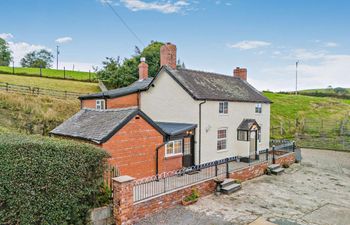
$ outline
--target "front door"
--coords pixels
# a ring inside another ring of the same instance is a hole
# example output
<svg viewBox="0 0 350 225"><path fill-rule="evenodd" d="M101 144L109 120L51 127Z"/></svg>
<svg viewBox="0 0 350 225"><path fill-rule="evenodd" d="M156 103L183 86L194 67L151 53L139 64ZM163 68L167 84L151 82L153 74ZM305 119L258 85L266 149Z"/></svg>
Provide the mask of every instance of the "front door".
<svg viewBox="0 0 350 225"><path fill-rule="evenodd" d="M183 167L190 167L194 165L194 136L190 136L192 137L187 137L183 139Z"/></svg>
<svg viewBox="0 0 350 225"><path fill-rule="evenodd" d="M255 130L250 132L250 147L249 156L251 159L255 159L256 154L257 150L257 131Z"/></svg>

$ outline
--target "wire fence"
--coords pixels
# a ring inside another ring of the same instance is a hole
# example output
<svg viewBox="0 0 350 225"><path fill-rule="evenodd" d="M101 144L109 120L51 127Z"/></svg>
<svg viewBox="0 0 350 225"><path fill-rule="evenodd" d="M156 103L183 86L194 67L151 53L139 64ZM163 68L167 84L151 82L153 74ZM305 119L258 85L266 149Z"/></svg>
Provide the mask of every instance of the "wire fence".
<svg viewBox="0 0 350 225"><path fill-rule="evenodd" d="M339 150L350 150L350 122L349 117L345 117L345 118L337 120L315 119L307 118L300 120L291 120L280 122L279 125L271 125L271 137L277 139L283 139L283 138L296 140L298 146L303 147L326 149Z"/></svg>
<svg viewBox="0 0 350 225"><path fill-rule="evenodd" d="M82 95L85 95L86 93L71 92L65 91L61 91L57 90L34 87L21 85L17 85L6 83L0 82L0 90L8 92L25 94L36 95L41 95L50 96L58 98L65 98L63 99L72 98L77 98Z"/></svg>
<svg viewBox="0 0 350 225"><path fill-rule="evenodd" d="M71 70L67 70L66 71L65 66L63 70L59 70L44 68L30 68L14 67L10 67L0 66L0 73L3 74L21 75L28 76L33 76L47 78L63 79L68 80L73 80L89 82L97 82L97 80L96 73L90 71L88 72L84 72Z"/></svg>

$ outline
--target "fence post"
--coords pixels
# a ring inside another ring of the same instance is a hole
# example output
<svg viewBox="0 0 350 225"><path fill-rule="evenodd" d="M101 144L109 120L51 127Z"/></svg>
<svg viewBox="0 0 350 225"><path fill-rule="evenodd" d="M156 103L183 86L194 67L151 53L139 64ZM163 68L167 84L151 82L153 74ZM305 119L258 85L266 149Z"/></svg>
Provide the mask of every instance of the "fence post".
<svg viewBox="0 0 350 225"><path fill-rule="evenodd" d="M229 162L227 158L226 161L226 178L229 178Z"/></svg>
<svg viewBox="0 0 350 225"><path fill-rule="evenodd" d="M266 150L266 161L268 161L269 149L268 147Z"/></svg>
<svg viewBox="0 0 350 225"><path fill-rule="evenodd" d="M218 165L216 164L218 164L216 160L215 162L215 177L219 176L218 175Z"/></svg>
<svg viewBox="0 0 350 225"><path fill-rule="evenodd" d="M10 84L6 83L6 90L8 93L9 89L9 85Z"/></svg>
<svg viewBox="0 0 350 225"><path fill-rule="evenodd" d="M113 214L115 219L115 223L118 225L125 224L130 224L132 223L133 215L133 204L134 200L133 191L134 182L135 178L128 176L122 176L114 178L113 179Z"/></svg>
<svg viewBox="0 0 350 225"><path fill-rule="evenodd" d="M295 152L296 146L295 141L293 141L293 144L292 151Z"/></svg>
<svg viewBox="0 0 350 225"><path fill-rule="evenodd" d="M66 75L65 66L64 69L64 79L66 79Z"/></svg>
<svg viewBox="0 0 350 225"><path fill-rule="evenodd" d="M40 77L42 77L42 67L40 65Z"/></svg>
<svg viewBox="0 0 350 225"><path fill-rule="evenodd" d="M91 83L91 71L89 69L89 80Z"/></svg>
<svg viewBox="0 0 350 225"><path fill-rule="evenodd" d="M275 163L275 146L274 144L272 148L273 156L273 161L272 161L274 165Z"/></svg>

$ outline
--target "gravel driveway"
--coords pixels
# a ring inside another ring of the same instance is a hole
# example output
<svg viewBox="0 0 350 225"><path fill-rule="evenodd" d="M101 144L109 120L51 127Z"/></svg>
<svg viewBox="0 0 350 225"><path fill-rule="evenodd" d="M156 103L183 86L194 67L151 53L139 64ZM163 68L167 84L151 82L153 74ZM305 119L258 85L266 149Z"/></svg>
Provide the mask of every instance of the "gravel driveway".
<svg viewBox="0 0 350 225"><path fill-rule="evenodd" d="M303 224L318 225L350 225L350 153L318 150L302 149L303 160L301 164L295 164L288 169L283 175L277 176L263 176L250 181L244 182L242 190L233 194L217 196L212 195L201 199L194 205L186 207L179 206L162 212L139 222L139 225L151 224L164 225L188 225L241 224L248 224L260 217L279 225L299 225Z"/></svg>

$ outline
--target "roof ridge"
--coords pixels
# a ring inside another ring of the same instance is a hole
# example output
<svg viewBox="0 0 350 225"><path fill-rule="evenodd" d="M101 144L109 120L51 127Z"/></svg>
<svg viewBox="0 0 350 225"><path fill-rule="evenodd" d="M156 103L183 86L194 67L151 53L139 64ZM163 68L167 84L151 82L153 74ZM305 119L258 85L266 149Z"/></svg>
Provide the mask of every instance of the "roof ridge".
<svg viewBox="0 0 350 225"><path fill-rule="evenodd" d="M190 69L184 68L180 68L175 70L185 70L195 72L205 73L209 75L222 76L229 77L237 79L241 79L239 78L225 74L214 72L206 71L202 70Z"/></svg>

